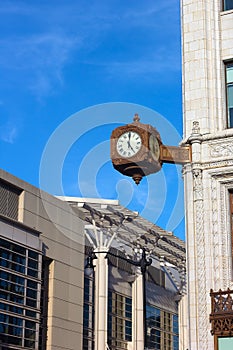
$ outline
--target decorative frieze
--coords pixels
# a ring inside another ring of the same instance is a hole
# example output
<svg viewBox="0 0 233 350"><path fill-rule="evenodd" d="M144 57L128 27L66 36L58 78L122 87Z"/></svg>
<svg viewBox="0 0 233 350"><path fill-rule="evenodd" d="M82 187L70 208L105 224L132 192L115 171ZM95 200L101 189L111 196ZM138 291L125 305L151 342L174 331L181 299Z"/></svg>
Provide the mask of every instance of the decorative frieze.
<svg viewBox="0 0 233 350"><path fill-rule="evenodd" d="M233 160L222 160L224 161L219 160L221 161L209 162L205 162L205 163L203 162L201 166L201 169L208 169L221 168L226 167L233 166Z"/></svg>
<svg viewBox="0 0 233 350"><path fill-rule="evenodd" d="M224 157L233 156L233 145L232 140L231 142L219 143L214 145L210 145L210 156L213 157L217 158L220 157Z"/></svg>

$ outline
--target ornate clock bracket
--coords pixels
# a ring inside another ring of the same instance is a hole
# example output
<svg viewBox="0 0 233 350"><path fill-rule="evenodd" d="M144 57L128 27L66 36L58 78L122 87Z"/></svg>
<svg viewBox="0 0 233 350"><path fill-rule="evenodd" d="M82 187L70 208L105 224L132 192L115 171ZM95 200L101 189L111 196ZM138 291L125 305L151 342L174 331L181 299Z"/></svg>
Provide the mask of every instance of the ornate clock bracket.
<svg viewBox="0 0 233 350"><path fill-rule="evenodd" d="M172 163L181 164L183 165L191 162L191 147L190 145L186 146L173 146L161 145L160 148L161 155L160 156L161 161L165 163Z"/></svg>
<svg viewBox="0 0 233 350"><path fill-rule="evenodd" d="M133 123L114 129L111 136L111 157L114 168L123 174L132 177L137 185L139 184L143 176L158 172L161 168L163 163L168 163L185 164L191 162L191 146L178 146L180 147L163 145L161 139L159 132L151 125L141 123L138 114L134 115Z"/></svg>

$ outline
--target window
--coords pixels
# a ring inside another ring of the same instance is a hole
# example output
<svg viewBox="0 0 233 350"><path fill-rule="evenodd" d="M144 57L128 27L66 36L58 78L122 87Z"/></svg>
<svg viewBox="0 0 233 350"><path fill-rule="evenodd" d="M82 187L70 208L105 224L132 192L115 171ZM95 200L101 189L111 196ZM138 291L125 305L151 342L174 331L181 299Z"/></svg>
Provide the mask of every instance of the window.
<svg viewBox="0 0 233 350"><path fill-rule="evenodd" d="M223 10L225 11L233 9L233 0L224 0L223 3Z"/></svg>
<svg viewBox="0 0 233 350"><path fill-rule="evenodd" d="M127 342L132 341L132 299L130 298L112 291L109 291L108 302L108 344L112 350L119 349L127 349Z"/></svg>
<svg viewBox="0 0 233 350"><path fill-rule="evenodd" d="M39 299L40 283L38 276L40 272L40 257L39 253L26 248L2 238L0 238L0 247L1 245L0 255L0 329L2 344L3 348L11 348L11 346L21 346L25 349L29 348L34 349L38 348L39 313L38 304ZM33 262L34 274L30 273L32 258Z"/></svg>
<svg viewBox="0 0 233 350"><path fill-rule="evenodd" d="M93 276L89 276L85 275L84 278L84 297L83 318L83 350L93 350L94 348L94 288L93 290L94 286Z"/></svg>
<svg viewBox="0 0 233 350"><path fill-rule="evenodd" d="M169 312L161 310L151 305L147 305L146 310L147 336L147 340L148 348L158 350L162 349L165 350L179 350L178 323L178 316Z"/></svg>
<svg viewBox="0 0 233 350"><path fill-rule="evenodd" d="M231 128L233 127L233 63L228 63L230 64L226 64L226 80L227 98L227 109L228 123L228 127Z"/></svg>

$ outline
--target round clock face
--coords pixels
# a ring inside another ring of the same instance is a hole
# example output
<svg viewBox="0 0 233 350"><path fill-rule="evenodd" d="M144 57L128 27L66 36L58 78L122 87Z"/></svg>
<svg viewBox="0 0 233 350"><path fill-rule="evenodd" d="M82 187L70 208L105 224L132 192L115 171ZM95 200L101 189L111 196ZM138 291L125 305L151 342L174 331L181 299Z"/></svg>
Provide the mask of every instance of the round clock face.
<svg viewBox="0 0 233 350"><path fill-rule="evenodd" d="M119 154L121 156L125 158L128 158L132 157L138 153L142 146L142 142L141 138L139 134L133 131L126 131L128 132L123 133L118 139L116 147Z"/></svg>
<svg viewBox="0 0 233 350"><path fill-rule="evenodd" d="M155 160L158 160L160 155L160 146L158 140L155 136L156 135L150 135L149 141L149 145L152 156Z"/></svg>

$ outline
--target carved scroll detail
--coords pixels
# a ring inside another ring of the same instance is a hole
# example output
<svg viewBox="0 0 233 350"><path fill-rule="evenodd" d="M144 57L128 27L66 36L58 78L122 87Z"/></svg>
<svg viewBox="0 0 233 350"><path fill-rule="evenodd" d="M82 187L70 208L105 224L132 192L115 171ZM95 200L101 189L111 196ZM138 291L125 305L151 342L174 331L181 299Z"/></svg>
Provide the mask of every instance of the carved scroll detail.
<svg viewBox="0 0 233 350"><path fill-rule="evenodd" d="M213 284L216 286L220 286L220 277L219 256L219 227L218 214L217 193L217 182L215 178L212 178L211 185L211 193L212 213L212 226L213 242L212 240L214 257L213 261L214 271L215 271L214 276L215 283Z"/></svg>
<svg viewBox="0 0 233 350"><path fill-rule="evenodd" d="M193 169L193 173L194 187L194 200L202 200L203 198L202 181L202 170L200 169Z"/></svg>
<svg viewBox="0 0 233 350"><path fill-rule="evenodd" d="M203 197L202 174L202 170L196 167L193 171L193 184L194 194L195 220L195 230L197 253L197 260L198 282L197 280L198 288L198 298L199 328L198 327L199 339L199 343L204 350L208 347L206 334L208 333L207 311L206 298L206 281L205 246L204 218Z"/></svg>

